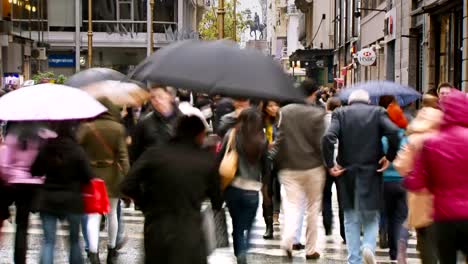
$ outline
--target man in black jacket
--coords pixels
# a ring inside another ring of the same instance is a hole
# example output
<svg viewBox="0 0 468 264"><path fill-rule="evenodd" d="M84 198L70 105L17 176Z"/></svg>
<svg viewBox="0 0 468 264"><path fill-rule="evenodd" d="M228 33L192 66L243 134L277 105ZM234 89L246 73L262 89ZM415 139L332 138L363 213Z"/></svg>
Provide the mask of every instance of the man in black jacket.
<svg viewBox="0 0 468 264"><path fill-rule="evenodd" d="M323 139L322 144L323 153L326 165L331 176L338 177L338 184L344 212L345 229L348 251L348 264L371 264L376 263L374 255L379 225L379 212L381 205L383 182L382 172L389 166L389 161L393 161L396 156L399 146L398 128L390 120L384 108L369 105L370 99L369 94L363 90L357 90L349 96L349 106L334 111L330 126ZM389 139L389 149L385 157L380 140L385 136ZM337 164L335 164L334 153L336 141L339 141ZM364 234L362 245L360 235L362 227Z"/></svg>
<svg viewBox="0 0 468 264"><path fill-rule="evenodd" d="M150 94L151 96L150 100L153 110L141 118L134 130L132 137L132 143L130 147L130 159L133 164L149 147L163 144L169 141L173 135L173 131L180 113L174 102L174 98L167 89L161 87L151 88Z"/></svg>
<svg viewBox="0 0 468 264"><path fill-rule="evenodd" d="M205 241L202 230L202 220L200 212L201 205L206 198L210 198L214 210L221 210L222 200L217 164L214 154L201 148L206 134L206 126L199 117L192 115L181 118L177 128L176 135L168 144L149 148L135 164L122 185L122 192L140 204L145 217L144 234L145 264L155 263L174 264L188 263L193 264L207 264L207 255Z"/></svg>

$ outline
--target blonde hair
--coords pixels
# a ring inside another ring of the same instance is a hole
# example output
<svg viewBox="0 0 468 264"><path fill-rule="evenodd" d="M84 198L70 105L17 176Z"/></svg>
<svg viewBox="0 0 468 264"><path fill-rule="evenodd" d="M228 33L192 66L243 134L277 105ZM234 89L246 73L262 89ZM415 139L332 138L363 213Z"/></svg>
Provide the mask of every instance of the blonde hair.
<svg viewBox="0 0 468 264"><path fill-rule="evenodd" d="M429 107L438 109L439 108L438 101L438 97L428 94L424 94L422 99L422 103L423 107Z"/></svg>

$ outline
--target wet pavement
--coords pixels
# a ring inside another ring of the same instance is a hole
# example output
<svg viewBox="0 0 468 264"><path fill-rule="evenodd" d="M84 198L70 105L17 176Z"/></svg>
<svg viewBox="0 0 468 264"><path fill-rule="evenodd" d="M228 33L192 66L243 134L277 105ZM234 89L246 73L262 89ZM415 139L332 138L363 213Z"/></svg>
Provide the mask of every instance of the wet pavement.
<svg viewBox="0 0 468 264"><path fill-rule="evenodd" d="M294 257L291 261L285 257L284 251L280 249L281 237L280 235L282 226L275 226L275 236L273 240L264 240L262 236L265 229L261 208L259 208L252 232L251 247L248 258L250 264L309 263L332 263L337 264L346 263L346 257L347 253L346 248L339 235L339 229L337 215L336 218L333 233L334 235L326 237L320 219L319 226L318 251L322 254L322 258L318 261L306 261L304 251L294 252ZM119 252L118 263L142 263L143 254L143 227L144 219L142 213L131 208L125 208L123 211L123 219L125 226L125 232L129 242ZM42 239L42 229L40 220L38 215L32 214L30 219L29 238L29 246L27 258L27 264L35 264L39 263L39 259ZM1 231L0 248L0 264L9 264L13 262L14 225L6 222ZM68 263L68 232L66 223L62 223L58 225L55 255L55 264L63 264ZM217 249L209 258L209 264L227 264L236 263L231 246L231 248ZM408 253L409 257L408 264L420 264L415 247L416 242L414 237L410 239ZM106 232L101 232L100 237L100 255L101 263L105 263L106 256L107 238ZM387 252L389 250L377 249L376 253L379 264L390 263ZM228 222L228 229L231 230L230 218L227 214ZM337 210L337 204L333 205ZM304 241L304 234L301 241ZM230 241L232 245L231 237Z"/></svg>

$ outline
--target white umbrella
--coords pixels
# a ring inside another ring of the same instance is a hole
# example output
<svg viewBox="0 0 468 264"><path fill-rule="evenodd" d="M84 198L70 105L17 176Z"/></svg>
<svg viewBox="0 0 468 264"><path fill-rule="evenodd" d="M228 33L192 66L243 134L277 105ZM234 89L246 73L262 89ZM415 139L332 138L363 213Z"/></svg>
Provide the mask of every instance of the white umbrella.
<svg viewBox="0 0 468 264"><path fill-rule="evenodd" d="M21 88L7 94L0 98L0 120L13 121L56 121L63 120L86 119L95 117L102 113L108 111L105 107L88 94L82 90L63 85L48 83Z"/></svg>

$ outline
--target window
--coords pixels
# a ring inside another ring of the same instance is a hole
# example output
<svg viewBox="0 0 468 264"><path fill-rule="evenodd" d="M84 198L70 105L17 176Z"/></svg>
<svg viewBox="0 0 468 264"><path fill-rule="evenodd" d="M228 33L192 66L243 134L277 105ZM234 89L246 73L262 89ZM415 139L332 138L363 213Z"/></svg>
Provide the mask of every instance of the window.
<svg viewBox="0 0 468 264"><path fill-rule="evenodd" d="M35 31L47 31L47 1L43 0L30 0L29 2L17 1L8 1L4 0L3 12L6 14L5 20L6 19L13 21L13 31L26 31L30 30Z"/></svg>
<svg viewBox="0 0 468 264"><path fill-rule="evenodd" d="M127 32L134 29L137 32L146 32L147 8L147 0L141 0L137 1L129 0L110 0L104 1L93 1L93 30L99 32ZM159 0L154 2L154 11L153 20L160 22L170 22L167 24L154 24L154 33L164 33L167 28L172 26L170 25L176 21L176 1L172 0ZM88 20L88 8L87 1L83 1L83 20ZM84 31L87 27L86 21L84 24ZM125 23L116 23L120 21ZM174 26L172 30L176 29Z"/></svg>

